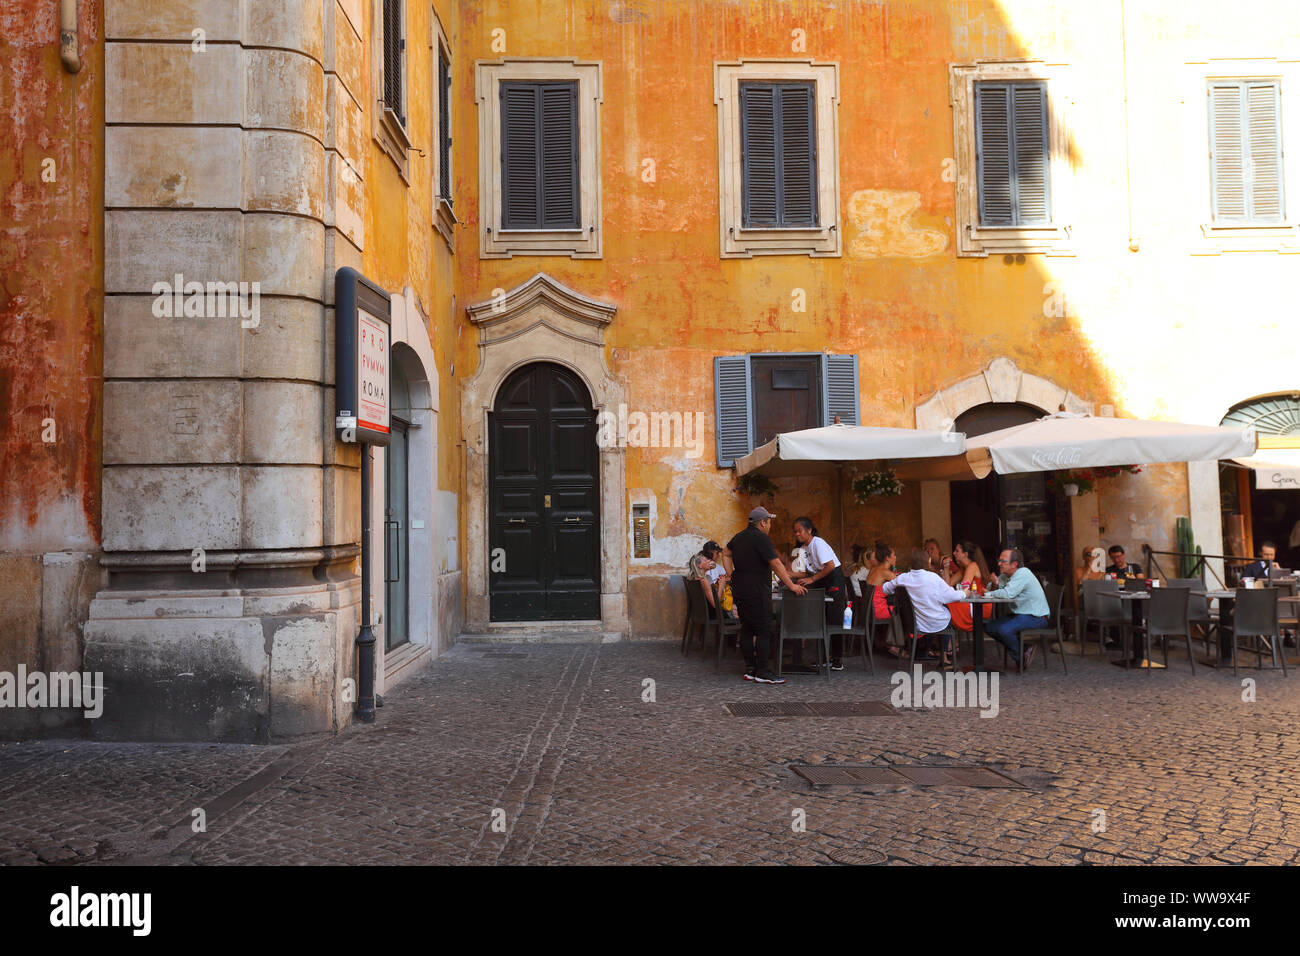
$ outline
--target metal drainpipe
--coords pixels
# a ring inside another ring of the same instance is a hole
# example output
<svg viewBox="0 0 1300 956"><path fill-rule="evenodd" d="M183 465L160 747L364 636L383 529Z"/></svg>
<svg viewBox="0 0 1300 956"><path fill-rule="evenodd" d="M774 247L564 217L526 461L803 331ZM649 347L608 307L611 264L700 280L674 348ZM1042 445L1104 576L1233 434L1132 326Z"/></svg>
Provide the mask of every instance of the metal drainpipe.
<svg viewBox="0 0 1300 956"><path fill-rule="evenodd" d="M78 49L78 17L77 0L60 0L60 55L63 66L68 73L77 74L81 68L81 62Z"/></svg>

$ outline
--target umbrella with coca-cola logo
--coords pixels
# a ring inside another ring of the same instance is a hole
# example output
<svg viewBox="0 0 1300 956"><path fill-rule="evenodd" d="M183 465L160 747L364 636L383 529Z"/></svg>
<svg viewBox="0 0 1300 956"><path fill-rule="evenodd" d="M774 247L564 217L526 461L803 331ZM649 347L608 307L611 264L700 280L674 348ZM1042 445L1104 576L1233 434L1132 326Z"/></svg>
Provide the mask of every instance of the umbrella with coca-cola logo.
<svg viewBox="0 0 1300 956"><path fill-rule="evenodd" d="M1012 474L1110 466L1233 459L1253 454L1258 442L1254 429L1203 426L1174 422L1103 417L1060 412L1040 419L967 439L967 456L988 452L995 473Z"/></svg>

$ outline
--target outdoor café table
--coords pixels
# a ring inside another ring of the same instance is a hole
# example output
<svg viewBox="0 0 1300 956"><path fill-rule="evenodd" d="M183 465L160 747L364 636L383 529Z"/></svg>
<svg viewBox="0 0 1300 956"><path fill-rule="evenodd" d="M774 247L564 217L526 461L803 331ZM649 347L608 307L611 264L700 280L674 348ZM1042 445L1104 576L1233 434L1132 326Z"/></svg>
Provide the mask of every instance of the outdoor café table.
<svg viewBox="0 0 1300 956"><path fill-rule="evenodd" d="M1132 637L1136 639L1136 629L1142 625L1142 605L1138 602L1150 600L1150 592L1146 590L1136 591L1114 591L1102 590L1095 592L1100 596L1133 602L1131 605L1133 630ZM1134 667L1142 658L1135 658L1137 651L1135 646L1126 645L1124 649L1125 653L1121 659L1111 661L1114 665L1126 668Z"/></svg>
<svg viewBox="0 0 1300 956"><path fill-rule="evenodd" d="M976 673L984 670L983 646L984 642L983 610L974 605L1006 605L1014 603L1014 599L1005 597L992 597L971 592L963 601L971 605L973 645L973 668Z"/></svg>
<svg viewBox="0 0 1300 956"><path fill-rule="evenodd" d="M1220 616L1218 629L1219 633L1220 654L1218 659L1208 659L1200 661L1203 665L1216 668L1229 666L1231 662L1231 649L1232 615L1236 594L1234 590L1220 589L1222 590L1192 590L1192 594L1220 601ZM1228 644L1224 639L1225 631L1228 636Z"/></svg>
<svg viewBox="0 0 1300 956"><path fill-rule="evenodd" d="M779 634L780 628L782 599L785 588L772 593L773 616L775 625L772 635L775 639ZM801 669L813 673L819 673L814 667L802 665L802 641L792 644L792 669ZM830 603L834 600L828 594L825 598L825 603Z"/></svg>

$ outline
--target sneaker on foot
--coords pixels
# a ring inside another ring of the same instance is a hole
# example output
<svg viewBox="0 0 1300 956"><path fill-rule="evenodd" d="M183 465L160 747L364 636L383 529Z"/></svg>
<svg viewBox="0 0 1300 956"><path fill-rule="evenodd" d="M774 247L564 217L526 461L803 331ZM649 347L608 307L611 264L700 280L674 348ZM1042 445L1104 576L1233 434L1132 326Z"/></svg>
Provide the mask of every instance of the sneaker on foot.
<svg viewBox="0 0 1300 956"><path fill-rule="evenodd" d="M842 659L838 658L833 658L830 663L830 669L833 671L844 671L844 665Z"/></svg>
<svg viewBox="0 0 1300 956"><path fill-rule="evenodd" d="M776 676L772 671L763 670L756 672L753 679L758 683L769 684L782 684L786 683L786 678Z"/></svg>
<svg viewBox="0 0 1300 956"><path fill-rule="evenodd" d="M742 678L747 681L754 681L757 669L755 666L748 666Z"/></svg>

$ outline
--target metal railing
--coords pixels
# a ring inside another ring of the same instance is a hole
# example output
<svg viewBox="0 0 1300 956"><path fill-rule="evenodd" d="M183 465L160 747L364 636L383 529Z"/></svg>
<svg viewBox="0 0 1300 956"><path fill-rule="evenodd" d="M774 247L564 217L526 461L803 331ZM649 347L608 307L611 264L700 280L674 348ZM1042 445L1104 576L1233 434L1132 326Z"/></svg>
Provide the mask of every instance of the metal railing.
<svg viewBox="0 0 1300 956"><path fill-rule="evenodd" d="M1211 558L1224 561L1225 576L1231 578L1240 577L1235 573L1229 573L1230 569L1244 567L1255 562L1257 558L1241 556L1152 550L1148 545L1142 545L1142 551L1146 558L1146 572L1148 577L1153 577L1153 571L1167 579L1171 577L1200 577L1203 582L1207 570L1218 583L1220 587L1226 589L1228 585L1208 562ZM1177 559L1170 563L1175 565L1183 559L1190 559L1193 561L1191 575L1170 574L1162 567L1157 556Z"/></svg>

